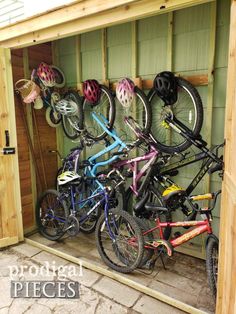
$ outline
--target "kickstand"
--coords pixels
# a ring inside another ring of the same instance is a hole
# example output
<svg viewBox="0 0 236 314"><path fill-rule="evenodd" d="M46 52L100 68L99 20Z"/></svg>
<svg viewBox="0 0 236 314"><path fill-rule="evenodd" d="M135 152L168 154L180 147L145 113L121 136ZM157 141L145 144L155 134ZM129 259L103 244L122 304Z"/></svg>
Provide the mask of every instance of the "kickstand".
<svg viewBox="0 0 236 314"><path fill-rule="evenodd" d="M155 264L158 258L160 257L162 264L163 267L166 271L168 269L165 266L164 260L163 258L163 254L164 254L161 250L157 255L153 255L153 257L148 261L147 262L144 267L148 269L149 270L151 271L149 272L147 272L139 270L139 272L141 272L149 275L150 274L153 272Z"/></svg>
<svg viewBox="0 0 236 314"><path fill-rule="evenodd" d="M160 252L158 255L159 258L159 255L164 269L167 270L165 266L164 260L163 257L163 252Z"/></svg>

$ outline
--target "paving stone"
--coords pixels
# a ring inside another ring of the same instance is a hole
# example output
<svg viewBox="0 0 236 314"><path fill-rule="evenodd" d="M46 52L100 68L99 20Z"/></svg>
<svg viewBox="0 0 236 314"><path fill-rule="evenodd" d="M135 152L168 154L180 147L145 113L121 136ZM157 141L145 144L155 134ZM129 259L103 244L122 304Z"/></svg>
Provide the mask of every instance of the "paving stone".
<svg viewBox="0 0 236 314"><path fill-rule="evenodd" d="M37 303L33 303L29 308L29 309L24 312L21 313L28 314L33 314L31 313L40 314L40 313L47 314L51 314L51 310L47 307Z"/></svg>
<svg viewBox="0 0 236 314"><path fill-rule="evenodd" d="M0 314L8 314L9 313L9 309L7 307L5 308L0 309Z"/></svg>
<svg viewBox="0 0 236 314"><path fill-rule="evenodd" d="M197 305L197 296L195 295L190 294L187 289L184 291L172 286L166 284L159 281L153 280L149 286L149 287L158 291L177 300L178 300L193 306L194 307L198 306Z"/></svg>
<svg viewBox="0 0 236 314"><path fill-rule="evenodd" d="M153 298L145 295L143 295L138 301L133 308L135 310L143 314L148 314L152 313L159 314L181 314L186 313L182 311L165 303L164 303Z"/></svg>
<svg viewBox="0 0 236 314"><path fill-rule="evenodd" d="M58 269L58 267L65 266L68 262L68 261L52 254L43 251L36 255L32 257L32 260L42 264L46 264L48 262L50 266L50 268L53 268Z"/></svg>
<svg viewBox="0 0 236 314"><path fill-rule="evenodd" d="M100 292L104 295L111 299L116 301L119 303L128 307L132 307L140 295L140 293L135 290L120 283L116 282L116 281L106 277L103 277L101 280L96 283L93 287L96 291Z"/></svg>
<svg viewBox="0 0 236 314"><path fill-rule="evenodd" d="M7 277L9 276L11 267L13 267L18 264L19 257L16 255L14 255L9 253L7 254L2 254L1 252L0 265L0 277Z"/></svg>
<svg viewBox="0 0 236 314"><path fill-rule="evenodd" d="M26 243L21 243L23 244L20 244L11 248L12 250L16 252L24 255L28 257L31 257L37 254L42 251L42 250L35 247Z"/></svg>
<svg viewBox="0 0 236 314"><path fill-rule="evenodd" d="M73 276L68 275L68 278L74 281L78 281L81 284L87 287L91 287L100 277L101 279L101 275L84 267L82 267L82 274L79 266L72 264L68 264L67 266L73 265L73 268L74 266L76 273L79 275Z"/></svg>
<svg viewBox="0 0 236 314"><path fill-rule="evenodd" d="M9 313L7 314L22 314L26 312L32 305L32 299L26 299L21 298L17 299L13 299L12 305L11 305L9 309Z"/></svg>
<svg viewBox="0 0 236 314"><path fill-rule="evenodd" d="M2 277L1 279L0 277L0 308L7 307L9 307L13 301L10 296L10 279L6 277Z"/></svg>

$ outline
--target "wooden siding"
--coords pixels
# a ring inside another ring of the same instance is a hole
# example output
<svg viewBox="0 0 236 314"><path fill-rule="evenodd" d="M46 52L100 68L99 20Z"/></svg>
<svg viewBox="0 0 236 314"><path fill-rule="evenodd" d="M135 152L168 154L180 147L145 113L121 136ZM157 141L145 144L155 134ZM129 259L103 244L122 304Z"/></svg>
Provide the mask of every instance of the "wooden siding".
<svg viewBox="0 0 236 314"><path fill-rule="evenodd" d="M168 14L158 15L137 21L137 74L144 79L153 79L156 73L166 69L168 64L172 64L172 70L185 76L204 75L208 74L209 46L211 27L211 4L204 4L173 12L173 31L168 36ZM224 113L227 66L227 56L229 21L230 0L218 0L217 5L217 11L216 30L216 52L214 70L213 102L211 139L212 145L222 143L224 136ZM108 78L111 82L125 76L131 77L131 66L133 57L131 46L132 39L131 30L131 22L107 28L107 66ZM101 55L102 43L99 30L81 35L82 75L82 79L95 78L102 81L102 59ZM75 63L76 58L75 37L71 37L64 40L59 40L57 43L61 52L59 65L67 73L67 82L75 87L76 70ZM193 177L197 173L201 162L181 169L179 176L175 178L176 182L186 188ZM196 86L202 98L205 114L203 127L201 133L206 139L208 122L206 110L208 100L209 86ZM200 237L193 240L188 247L189 252L195 252L199 256L204 256L204 238ZM220 189L221 180L216 173L210 177L210 191ZM214 212L214 220L213 225L214 231L217 235L219 231L220 201ZM194 193L204 193L210 176L206 175L204 182L195 189ZM64 136L64 154L68 153L69 149L76 145ZM168 41L172 40L172 56L167 57ZM91 155L94 151L99 150L101 146L97 146L87 150L87 156ZM177 211L173 214L177 220L182 218L181 211ZM121 121L116 121L116 126L118 130L123 127ZM90 57L84 58L85 55Z"/></svg>

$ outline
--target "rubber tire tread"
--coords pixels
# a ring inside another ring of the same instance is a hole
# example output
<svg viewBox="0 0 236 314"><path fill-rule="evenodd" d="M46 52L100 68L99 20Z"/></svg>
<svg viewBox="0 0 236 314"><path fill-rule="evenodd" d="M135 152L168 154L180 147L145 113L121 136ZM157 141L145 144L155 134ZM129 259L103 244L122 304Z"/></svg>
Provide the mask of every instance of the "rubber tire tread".
<svg viewBox="0 0 236 314"><path fill-rule="evenodd" d="M217 290L217 286L215 283L213 269L213 264L212 257L213 249L217 247L217 248L219 252L219 242L214 239L215 238L210 238L208 241L206 248L206 267L208 279L208 282L214 298L216 299Z"/></svg>
<svg viewBox="0 0 236 314"><path fill-rule="evenodd" d="M197 90L191 83L184 79L179 77L176 77L177 83L178 86L183 87L181 86L186 87L186 88L190 93L194 99L195 100L196 108L196 124L194 130L192 130L192 134L195 138L196 137L198 136L201 130L203 122L203 107L201 98ZM192 145L190 142L186 140L180 144L175 146L168 146L164 145L158 141L158 139L153 136L155 139L155 146L161 151L166 153L170 153L181 152L185 150ZM155 91L153 87L148 94L148 98L151 108L151 103L152 99L155 94Z"/></svg>
<svg viewBox="0 0 236 314"><path fill-rule="evenodd" d="M142 261L143 255L144 246L144 242L141 230L134 218L130 214L125 211L121 210L114 209L109 212L122 216L132 227L132 228L137 236L138 245L139 249L137 257L135 261L132 265L120 266L112 262L107 256L104 251L103 247L101 246L100 235L100 230L105 220L105 214L103 213L100 217L97 223L97 226L95 232L96 245L99 253L101 257L105 264L114 270L121 273L129 273L136 269Z"/></svg>
<svg viewBox="0 0 236 314"><path fill-rule="evenodd" d="M63 232L60 234L56 236L50 236L46 233L44 232L41 224L41 220L39 215L40 207L42 200L47 194L53 194L59 197L60 195L61 194L57 191L52 189L47 189L49 190L44 191L40 197L38 199L36 204L35 213L36 223L38 227L40 234L44 236L46 238L53 241L59 240L65 233L66 232ZM62 205L65 212L65 217L68 218L69 214L69 212L65 202L62 199L61 201Z"/></svg>
<svg viewBox="0 0 236 314"><path fill-rule="evenodd" d="M79 95L78 92L71 90L64 95L63 99L65 99L71 95L74 97L76 104L77 102L78 108L78 125L79 129L83 130L84 115L82 103L82 99ZM65 134L69 139L74 140L78 138L79 134L77 130L75 130L75 135L71 136L67 131L66 127L65 126L64 119L67 119L67 116L63 115L62 116L62 124L63 130Z"/></svg>

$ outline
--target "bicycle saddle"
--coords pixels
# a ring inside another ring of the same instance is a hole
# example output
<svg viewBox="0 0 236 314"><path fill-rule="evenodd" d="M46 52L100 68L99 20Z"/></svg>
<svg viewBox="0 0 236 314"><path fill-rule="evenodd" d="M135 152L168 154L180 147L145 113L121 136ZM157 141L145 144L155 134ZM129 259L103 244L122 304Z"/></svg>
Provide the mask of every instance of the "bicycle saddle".
<svg viewBox="0 0 236 314"><path fill-rule="evenodd" d="M167 208L162 206L158 206L157 204L153 203L148 203L145 205L145 209L148 211L159 212L167 212L168 210Z"/></svg>

